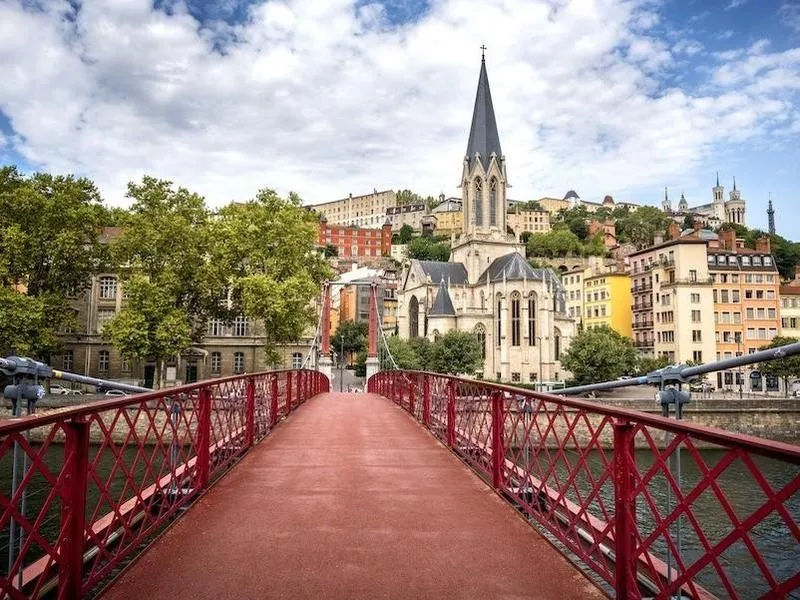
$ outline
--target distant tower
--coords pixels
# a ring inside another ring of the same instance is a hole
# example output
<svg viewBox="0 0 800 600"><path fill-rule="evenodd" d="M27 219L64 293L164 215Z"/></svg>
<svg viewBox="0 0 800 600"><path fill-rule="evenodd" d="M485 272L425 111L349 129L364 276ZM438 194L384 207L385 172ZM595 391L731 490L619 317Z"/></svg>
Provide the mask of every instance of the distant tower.
<svg viewBox="0 0 800 600"><path fill-rule="evenodd" d="M665 191L664 198L662 205L663 211L667 213L671 213L672 211L671 204L668 195L668 191L667 187L665 187Z"/></svg>
<svg viewBox="0 0 800 600"><path fill-rule="evenodd" d="M733 188L730 194L729 201L725 205L725 221L731 223L741 225L745 225L746 213L746 204L741 195L741 191L737 187L735 177L733 178Z"/></svg>
<svg viewBox="0 0 800 600"><path fill-rule="evenodd" d="M768 228L770 235L774 235L776 231L775 226L775 210L774 210L771 198L771 192L770 194L770 199L769 199L767 212L768 218Z"/></svg>
<svg viewBox="0 0 800 600"><path fill-rule="evenodd" d="M712 216L716 218L721 222L726 221L724 194L724 187L720 185L718 172L717 171L716 180L716 184L712 189L713 196L712 211Z"/></svg>
<svg viewBox="0 0 800 600"><path fill-rule="evenodd" d="M688 203L685 197L683 192L682 191L678 207L680 213L687 213L688 211Z"/></svg>

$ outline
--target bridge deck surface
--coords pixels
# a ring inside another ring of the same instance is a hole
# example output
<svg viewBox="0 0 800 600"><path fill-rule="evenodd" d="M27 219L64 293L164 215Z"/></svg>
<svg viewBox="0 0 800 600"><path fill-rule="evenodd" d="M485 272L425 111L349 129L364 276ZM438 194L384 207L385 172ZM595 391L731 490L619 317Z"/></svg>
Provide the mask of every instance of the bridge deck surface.
<svg viewBox="0 0 800 600"><path fill-rule="evenodd" d="M599 598L604 596L501 499L405 413L378 395L333 393L319 396L302 406L256 448L185 515L106 592L105 599L264 599L269 598L400 599L427 598L448 599Z"/></svg>

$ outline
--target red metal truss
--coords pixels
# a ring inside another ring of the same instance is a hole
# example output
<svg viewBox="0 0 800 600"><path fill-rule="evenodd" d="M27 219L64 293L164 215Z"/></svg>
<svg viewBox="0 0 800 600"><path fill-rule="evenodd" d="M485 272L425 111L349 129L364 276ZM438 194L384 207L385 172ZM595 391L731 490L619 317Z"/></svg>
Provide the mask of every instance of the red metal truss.
<svg viewBox="0 0 800 600"><path fill-rule="evenodd" d="M615 591L617 598L673 598L680 591L684 598L784 598L800 588L800 447L723 431L643 413L467 379L418 372L386 371L371 378L367 388L401 405L527 517L551 535L573 559ZM768 543L770 537L781 536L790 556L778 556ZM732 498L731 480L747 484L747 498ZM745 575L741 568L742 560L750 565Z"/></svg>
<svg viewBox="0 0 800 600"><path fill-rule="evenodd" d="M214 380L10 420L0 421L0 468L11 474L16 452L17 488L0 490L0 598L32 598L52 590L58 598L81 598L116 571L128 557L140 550L149 537L171 521L250 448L269 433L283 417L311 397L329 390L328 379L316 371L276 371Z"/></svg>

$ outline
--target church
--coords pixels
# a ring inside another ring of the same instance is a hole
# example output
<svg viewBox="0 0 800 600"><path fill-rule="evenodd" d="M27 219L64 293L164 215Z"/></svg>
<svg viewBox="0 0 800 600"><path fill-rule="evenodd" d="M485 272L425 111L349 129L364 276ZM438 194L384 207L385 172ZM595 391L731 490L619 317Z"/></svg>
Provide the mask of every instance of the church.
<svg viewBox="0 0 800 600"><path fill-rule="evenodd" d="M402 338L427 337L431 340L452 330L475 332L482 345L484 362L480 377L508 382L541 383L547 387L568 377L560 365L560 358L573 336L573 321L566 313L566 293L558 277L549 269L534 269L526 260L524 247L507 228L507 183L506 159L502 152L491 96L485 60L482 56L476 98L461 179L464 232L453 240L450 262L412 260L402 273L398 288L398 329Z"/></svg>
<svg viewBox="0 0 800 600"><path fill-rule="evenodd" d="M735 177L733 181L733 188L730 193L728 202L724 198L724 186L720 186L719 175L717 173L716 184L712 189L712 195L713 199L711 203L698 206L690 207L686 198L682 193L679 201L677 210L673 210L666 188L662 206L663 211L672 217L675 221L680 222L688 215L698 218L703 224L717 230L721 225L729 223L746 226L746 203L737 187Z"/></svg>

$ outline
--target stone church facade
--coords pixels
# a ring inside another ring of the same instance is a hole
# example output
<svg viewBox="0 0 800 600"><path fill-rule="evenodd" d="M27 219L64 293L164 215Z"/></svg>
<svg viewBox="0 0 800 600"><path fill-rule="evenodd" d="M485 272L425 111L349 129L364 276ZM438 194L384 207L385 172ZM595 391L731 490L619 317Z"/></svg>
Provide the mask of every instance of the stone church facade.
<svg viewBox="0 0 800 600"><path fill-rule="evenodd" d="M398 296L398 328L402 338L425 337L432 339L451 330L475 332L483 346L484 364L479 376L511 382L563 382L567 376L559 360L573 334L573 322L566 312L566 294L558 277L550 269L533 269L527 261L523 245L507 232L506 199L507 181L505 157L502 153L492 102L485 62L482 58L475 104L461 180L464 233L453 241L450 262L412 260L402 273Z"/></svg>

